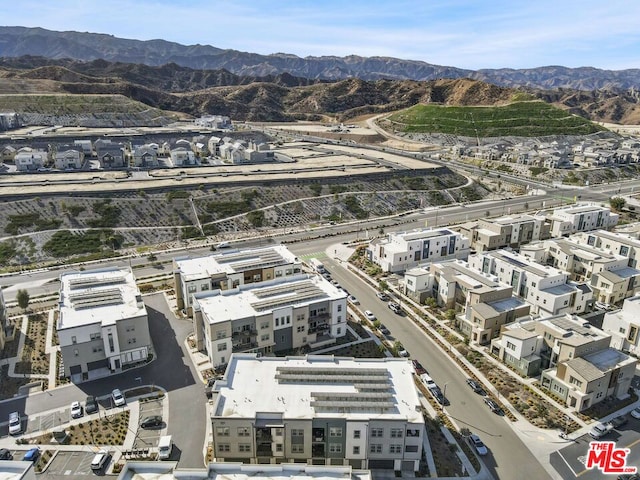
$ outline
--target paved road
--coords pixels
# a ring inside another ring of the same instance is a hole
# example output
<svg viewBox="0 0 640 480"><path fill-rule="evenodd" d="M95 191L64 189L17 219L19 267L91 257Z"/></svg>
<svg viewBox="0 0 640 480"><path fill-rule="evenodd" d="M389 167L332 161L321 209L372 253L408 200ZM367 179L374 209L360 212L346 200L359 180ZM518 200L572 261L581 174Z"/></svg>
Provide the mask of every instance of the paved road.
<svg viewBox="0 0 640 480"><path fill-rule="evenodd" d="M450 403L446 408L446 412L459 426L468 428L474 433L478 434L489 448L489 454L482 460L494 477L504 480L527 478L541 480L550 478L536 458L513 431L507 419L490 412L480 396L472 392L465 382L466 376L452 364L448 357L437 349L427 336L403 315L396 315L381 301L375 295L375 290L365 285L355 276L336 261L331 259L323 259L324 264L338 282L359 300L361 310L371 310L376 316L392 332L388 338L392 341L399 340L409 352L412 358L421 362L443 391L446 385L446 397ZM296 246L292 246L292 251L297 252Z"/></svg>
<svg viewBox="0 0 640 480"><path fill-rule="evenodd" d="M55 389L51 391L5 401L0 403L0 418L6 419L11 411L19 411L29 415L57 408L66 409L73 400L83 400L88 395L100 396L109 394L113 388L128 389L144 384L154 384L168 390L169 409L168 433L172 435L177 449L182 451L178 466L187 468L203 466L202 450L207 418L205 403L204 385L198 379L197 374L187 353L184 349L184 340L192 330L191 320L176 319L170 312L162 294L157 294L143 297L148 310L150 331L155 350L159 353L157 359L144 367L127 371L115 377L108 377L76 385L71 385Z"/></svg>

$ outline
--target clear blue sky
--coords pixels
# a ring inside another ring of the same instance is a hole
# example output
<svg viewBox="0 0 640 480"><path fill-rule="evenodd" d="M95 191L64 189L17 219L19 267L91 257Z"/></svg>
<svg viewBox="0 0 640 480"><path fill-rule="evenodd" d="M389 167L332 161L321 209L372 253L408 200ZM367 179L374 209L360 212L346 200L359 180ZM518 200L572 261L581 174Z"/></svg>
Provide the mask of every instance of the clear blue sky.
<svg viewBox="0 0 640 480"><path fill-rule="evenodd" d="M160 38L184 44L206 44L218 47L265 54L281 52L304 56L337 55L390 56L470 69L511 67L524 68L561 64L568 67L591 66L608 69L640 68L640 0L348 0L313 0L267 1L225 0L5 0L0 3L0 24L7 26L24 26L111 34L118 37L144 40Z"/></svg>

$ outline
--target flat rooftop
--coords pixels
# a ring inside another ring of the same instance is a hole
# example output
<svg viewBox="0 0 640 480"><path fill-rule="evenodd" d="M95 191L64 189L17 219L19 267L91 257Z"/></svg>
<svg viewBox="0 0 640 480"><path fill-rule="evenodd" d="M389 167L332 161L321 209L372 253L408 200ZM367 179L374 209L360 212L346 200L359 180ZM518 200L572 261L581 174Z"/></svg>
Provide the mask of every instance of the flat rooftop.
<svg viewBox="0 0 640 480"><path fill-rule="evenodd" d="M509 252L505 250L499 250L495 251L491 251L484 253L487 255L492 256L499 260L501 260L516 267L541 277L548 277L552 275L560 275L564 272L556 268L548 266L543 266L532 259L519 254Z"/></svg>
<svg viewBox="0 0 640 480"><path fill-rule="evenodd" d="M300 263L299 259L282 244L268 247L238 250L230 250L202 257L188 258L179 258L175 259L176 266L185 281L196 280L222 274L232 274L257 269L267 268L296 263Z"/></svg>
<svg viewBox="0 0 640 480"><path fill-rule="evenodd" d="M281 419L345 418L354 419L393 419L416 423L423 423L418 395L413 378L413 368L409 360L401 358L350 358L325 355L280 358L272 357L258 357L254 354L233 354L223 379L216 382L217 399L212 411L212 417L255 418L257 423L278 424L278 413Z"/></svg>
<svg viewBox="0 0 640 480"><path fill-rule="evenodd" d="M146 315L147 313L131 269L127 268L107 268L77 272L68 272L60 275L60 286L59 316L57 326L58 330L96 323L104 325L113 325L116 321Z"/></svg>
<svg viewBox="0 0 640 480"><path fill-rule="evenodd" d="M243 318L258 316L284 307L309 305L321 301L345 299L347 295L343 290L336 287L323 278L317 275L298 275L266 282L244 285L228 290L216 290L195 295L194 308L202 311L205 318L212 324Z"/></svg>

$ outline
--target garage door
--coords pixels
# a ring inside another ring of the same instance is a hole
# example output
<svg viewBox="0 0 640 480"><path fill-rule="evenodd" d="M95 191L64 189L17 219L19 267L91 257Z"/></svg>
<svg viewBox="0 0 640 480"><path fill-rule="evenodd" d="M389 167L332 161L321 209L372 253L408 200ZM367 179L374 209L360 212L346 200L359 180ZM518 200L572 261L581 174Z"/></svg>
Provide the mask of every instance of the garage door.
<svg viewBox="0 0 640 480"><path fill-rule="evenodd" d="M393 470L394 468L394 461L392 460L369 460L369 464L368 468L369 470L380 469Z"/></svg>

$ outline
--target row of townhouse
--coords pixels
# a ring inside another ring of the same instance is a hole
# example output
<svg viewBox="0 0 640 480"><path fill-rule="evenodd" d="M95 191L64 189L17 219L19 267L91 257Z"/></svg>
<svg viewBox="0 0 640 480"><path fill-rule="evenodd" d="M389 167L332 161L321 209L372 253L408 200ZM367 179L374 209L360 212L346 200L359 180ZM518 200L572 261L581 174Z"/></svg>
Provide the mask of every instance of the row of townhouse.
<svg viewBox="0 0 640 480"><path fill-rule="evenodd" d="M369 260L378 265L386 272L402 272L425 263L442 261L452 259L466 259L470 251L469 239L463 235L448 228L427 228L404 232L393 232L388 234L386 238L374 239L368 246L366 254Z"/></svg>
<svg viewBox="0 0 640 480"><path fill-rule="evenodd" d="M622 399L627 398L637 363L636 358L630 356L613 347L610 334L593 326L582 318L571 315L560 315L540 319L523 321L504 326L500 337L492 341L491 350L501 361L527 376L541 375L541 386L564 401L567 406L579 412L611 397Z"/></svg>
<svg viewBox="0 0 640 480"><path fill-rule="evenodd" d="M147 360L153 352L148 323L148 314L131 268L106 268L79 272L65 272L60 277L60 295L56 327L64 366L64 374L75 383L98 378L122 371L124 368Z"/></svg>
<svg viewBox="0 0 640 480"><path fill-rule="evenodd" d="M240 285L234 288L194 294L192 300L194 335L197 349L205 352L214 367L226 365L232 353L253 352L263 355L292 352L307 348L315 348L333 344L347 333L347 294L318 275L297 275L279 279L246 285Z"/></svg>
<svg viewBox="0 0 640 480"><path fill-rule="evenodd" d="M213 454L216 461L260 464L297 463L316 465L349 466L360 469L382 469L414 472L418 470L426 431L411 364L405 359L390 358L378 359L361 359L321 356L274 358L243 354L233 354L223 379L215 382L211 417Z"/></svg>

